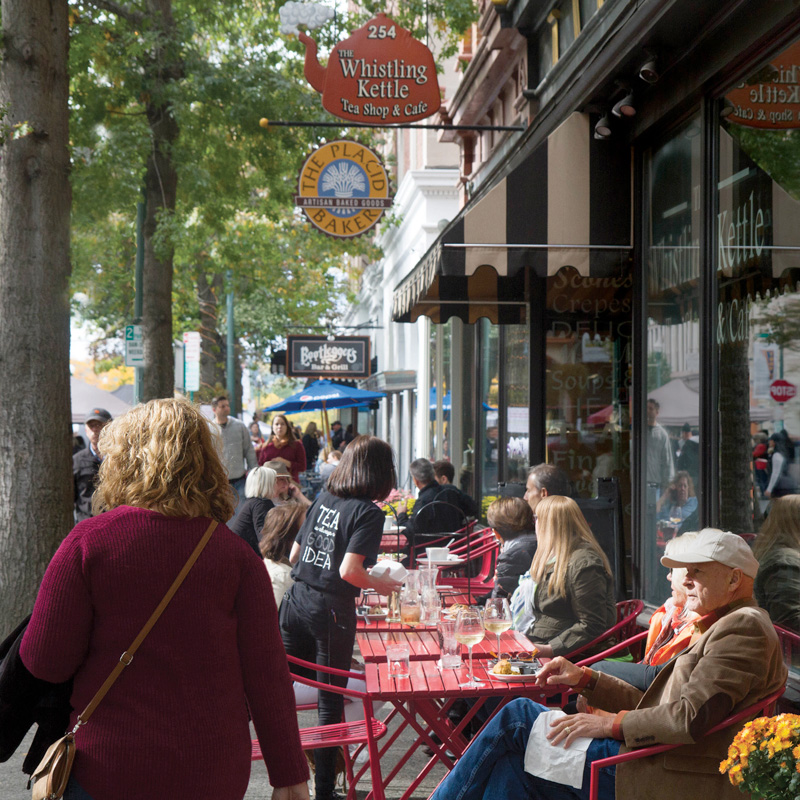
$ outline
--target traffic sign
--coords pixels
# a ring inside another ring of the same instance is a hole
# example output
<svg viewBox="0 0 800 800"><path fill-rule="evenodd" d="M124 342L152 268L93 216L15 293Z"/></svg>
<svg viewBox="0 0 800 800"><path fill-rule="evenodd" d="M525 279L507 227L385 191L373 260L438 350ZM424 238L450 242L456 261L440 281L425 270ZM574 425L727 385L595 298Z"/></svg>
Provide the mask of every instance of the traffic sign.
<svg viewBox="0 0 800 800"><path fill-rule="evenodd" d="M144 353L142 333L142 327L139 325L128 325L125 329L125 366L141 367L144 366Z"/></svg>
<svg viewBox="0 0 800 800"><path fill-rule="evenodd" d="M782 379L776 379L770 386L770 395L772 399L779 403L784 403L793 398L797 395L797 389L796 385Z"/></svg>

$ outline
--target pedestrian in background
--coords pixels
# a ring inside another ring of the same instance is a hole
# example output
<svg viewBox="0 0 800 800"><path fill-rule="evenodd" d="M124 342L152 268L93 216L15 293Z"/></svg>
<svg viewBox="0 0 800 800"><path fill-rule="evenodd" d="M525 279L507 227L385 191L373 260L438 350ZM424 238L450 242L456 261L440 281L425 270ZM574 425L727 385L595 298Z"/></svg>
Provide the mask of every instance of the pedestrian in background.
<svg viewBox="0 0 800 800"><path fill-rule="evenodd" d="M306 458L306 470L314 470L320 450L317 426L315 422L311 421L306 427L305 433L302 438L302 445L304 449Z"/></svg>
<svg viewBox="0 0 800 800"><path fill-rule="evenodd" d="M288 469L293 480L299 482L299 473L306 470L306 458L305 451L301 442L297 440L294 430L284 415L278 414L271 419L272 434L269 438L265 447L259 455L259 463L263 465L269 461L278 461L283 463Z"/></svg>
<svg viewBox="0 0 800 800"><path fill-rule="evenodd" d="M87 416L85 422L85 431L89 444L84 449L80 450L73 455L74 513L75 522L79 522L92 517L92 498L95 488L96 478L103 458L99 446L99 439L102 429L112 420L112 416L107 410L100 408L93 408Z"/></svg>
<svg viewBox="0 0 800 800"><path fill-rule="evenodd" d="M239 505L245 500L245 480L247 470L255 468L258 464L249 432L244 423L234 417L229 416L230 412L230 402L226 396L220 395L212 400L212 406L221 441L221 455L223 464L227 472L229 482L237 494L237 503L233 513L237 512Z"/></svg>

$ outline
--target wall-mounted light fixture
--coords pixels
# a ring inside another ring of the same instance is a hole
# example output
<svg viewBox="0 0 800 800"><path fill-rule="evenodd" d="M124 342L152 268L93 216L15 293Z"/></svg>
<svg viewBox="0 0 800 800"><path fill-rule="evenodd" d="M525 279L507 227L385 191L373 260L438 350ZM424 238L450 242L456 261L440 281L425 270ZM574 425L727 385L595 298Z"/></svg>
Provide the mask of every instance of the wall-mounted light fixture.
<svg viewBox="0 0 800 800"><path fill-rule="evenodd" d="M720 109L719 114L720 118L726 118L735 112L735 108L734 104L727 98L723 98Z"/></svg>
<svg viewBox="0 0 800 800"><path fill-rule="evenodd" d="M648 55L647 59L641 66L638 73L640 79L650 84L655 84L659 79L660 75L657 68L657 58L653 55Z"/></svg>
<svg viewBox="0 0 800 800"><path fill-rule="evenodd" d="M634 96L632 90L628 90L622 98L616 102L612 109L612 115L619 117L633 117L636 113L636 108L634 104Z"/></svg>
<svg viewBox="0 0 800 800"><path fill-rule="evenodd" d="M594 127L594 138L600 140L608 139L612 136L612 131L608 114L603 114Z"/></svg>

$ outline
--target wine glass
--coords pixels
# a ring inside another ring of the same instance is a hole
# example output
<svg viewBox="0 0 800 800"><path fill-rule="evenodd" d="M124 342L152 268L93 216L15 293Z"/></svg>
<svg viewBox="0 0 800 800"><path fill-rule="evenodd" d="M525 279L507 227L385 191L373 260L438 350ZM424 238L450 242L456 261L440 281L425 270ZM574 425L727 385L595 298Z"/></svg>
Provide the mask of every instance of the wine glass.
<svg viewBox="0 0 800 800"><path fill-rule="evenodd" d="M510 629L512 625L512 618L508 600L504 598L489 598L486 602L483 617L485 630L496 634L497 642L497 659L500 660L502 656L500 642L500 634L504 631Z"/></svg>
<svg viewBox="0 0 800 800"><path fill-rule="evenodd" d="M478 609L471 607L459 610L455 628L455 638L459 643L467 645L469 652L469 680L459 685L464 688L476 688L485 684L475 680L473 671L472 650L473 646L483 640L485 633L482 614Z"/></svg>

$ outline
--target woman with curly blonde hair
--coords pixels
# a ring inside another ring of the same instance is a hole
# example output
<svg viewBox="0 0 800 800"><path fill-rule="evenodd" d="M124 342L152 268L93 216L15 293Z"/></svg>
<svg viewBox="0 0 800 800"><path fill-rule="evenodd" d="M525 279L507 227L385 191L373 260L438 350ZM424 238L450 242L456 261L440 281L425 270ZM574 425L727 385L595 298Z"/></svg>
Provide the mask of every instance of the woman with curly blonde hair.
<svg viewBox="0 0 800 800"><path fill-rule="evenodd" d="M236 502L207 420L187 401L163 399L137 406L105 428L100 438L104 458L93 503L99 514L78 524L62 543L46 571L20 651L24 665L36 678L55 683L73 679L71 727L152 613L213 520L221 523L117 684L113 685L87 724L76 731L77 756L64 800L107 800L118 797L122 785L127 800L174 797L240 800L248 788L251 750L249 717L254 723L274 791L273 799L302 800L308 799L306 762L301 750L287 664L281 647L276 605L264 565L250 547L224 525Z"/></svg>
<svg viewBox="0 0 800 800"><path fill-rule="evenodd" d="M543 498L538 504L535 511L538 546L529 572L535 586L532 599L532 621L523 632L536 643L541 655L550 657L568 654L596 638L616 623L616 609L614 595L614 579L608 559L595 538L577 503L568 497L554 495Z"/></svg>

